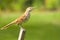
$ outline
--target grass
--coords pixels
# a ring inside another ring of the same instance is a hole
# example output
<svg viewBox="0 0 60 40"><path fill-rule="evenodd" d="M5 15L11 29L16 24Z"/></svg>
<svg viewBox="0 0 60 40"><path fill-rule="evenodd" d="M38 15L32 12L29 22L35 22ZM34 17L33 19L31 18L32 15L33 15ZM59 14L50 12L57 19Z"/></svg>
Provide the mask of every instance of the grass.
<svg viewBox="0 0 60 40"><path fill-rule="evenodd" d="M39 13L31 14L30 20L22 25L25 27L26 31L25 40L60 40L60 14L56 12L55 13L53 12L47 12L49 13L45 12L46 13ZM19 27L16 26L18 25L13 24L15 25L11 25L11 28L10 26L7 30L3 30L1 31L0 29L0 40L17 40L18 39ZM21 15L19 14L12 14L8 15L2 15L0 18L0 27L1 27L7 24L18 17L19 16Z"/></svg>

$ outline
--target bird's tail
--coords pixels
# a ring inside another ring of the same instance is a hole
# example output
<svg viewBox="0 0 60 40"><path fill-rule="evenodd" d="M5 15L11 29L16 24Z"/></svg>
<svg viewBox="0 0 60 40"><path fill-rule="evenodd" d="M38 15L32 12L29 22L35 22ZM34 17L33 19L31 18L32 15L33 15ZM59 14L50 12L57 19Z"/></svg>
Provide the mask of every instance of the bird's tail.
<svg viewBox="0 0 60 40"><path fill-rule="evenodd" d="M0 29L1 30L7 29L10 25L14 24L14 22L12 22L8 24L1 28Z"/></svg>

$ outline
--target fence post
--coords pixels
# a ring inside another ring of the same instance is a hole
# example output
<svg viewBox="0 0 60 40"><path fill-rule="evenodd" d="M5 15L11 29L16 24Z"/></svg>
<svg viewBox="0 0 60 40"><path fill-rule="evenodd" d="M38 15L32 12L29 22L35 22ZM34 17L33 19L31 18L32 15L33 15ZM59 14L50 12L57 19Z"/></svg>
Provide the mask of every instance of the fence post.
<svg viewBox="0 0 60 40"><path fill-rule="evenodd" d="M19 33L19 35L18 40L24 40L24 38L26 31L25 29L21 27Z"/></svg>

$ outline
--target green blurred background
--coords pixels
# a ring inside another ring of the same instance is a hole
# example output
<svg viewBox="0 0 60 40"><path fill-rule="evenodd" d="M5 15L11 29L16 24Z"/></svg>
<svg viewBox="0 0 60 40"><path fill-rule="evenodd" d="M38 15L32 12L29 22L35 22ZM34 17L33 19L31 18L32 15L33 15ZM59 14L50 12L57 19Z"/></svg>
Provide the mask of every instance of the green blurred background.
<svg viewBox="0 0 60 40"><path fill-rule="evenodd" d="M23 24L24 28L25 26L26 31L25 40L60 40L60 0L0 0L0 28L14 20L23 14L26 8L30 6L34 7L36 8L32 10L30 20ZM18 40L19 30L20 29L18 25L14 24L12 25L8 28L9 29L3 30L1 31L0 29L0 40Z"/></svg>

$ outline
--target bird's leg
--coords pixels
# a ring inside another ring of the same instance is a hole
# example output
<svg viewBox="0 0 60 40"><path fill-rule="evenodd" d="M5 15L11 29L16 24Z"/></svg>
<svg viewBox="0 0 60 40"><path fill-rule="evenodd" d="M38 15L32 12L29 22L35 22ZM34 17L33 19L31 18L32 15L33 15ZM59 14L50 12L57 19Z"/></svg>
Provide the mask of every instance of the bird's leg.
<svg viewBox="0 0 60 40"><path fill-rule="evenodd" d="M21 26L23 28L24 28L22 24Z"/></svg>
<svg viewBox="0 0 60 40"><path fill-rule="evenodd" d="M23 28L23 25L17 25L21 28Z"/></svg>

